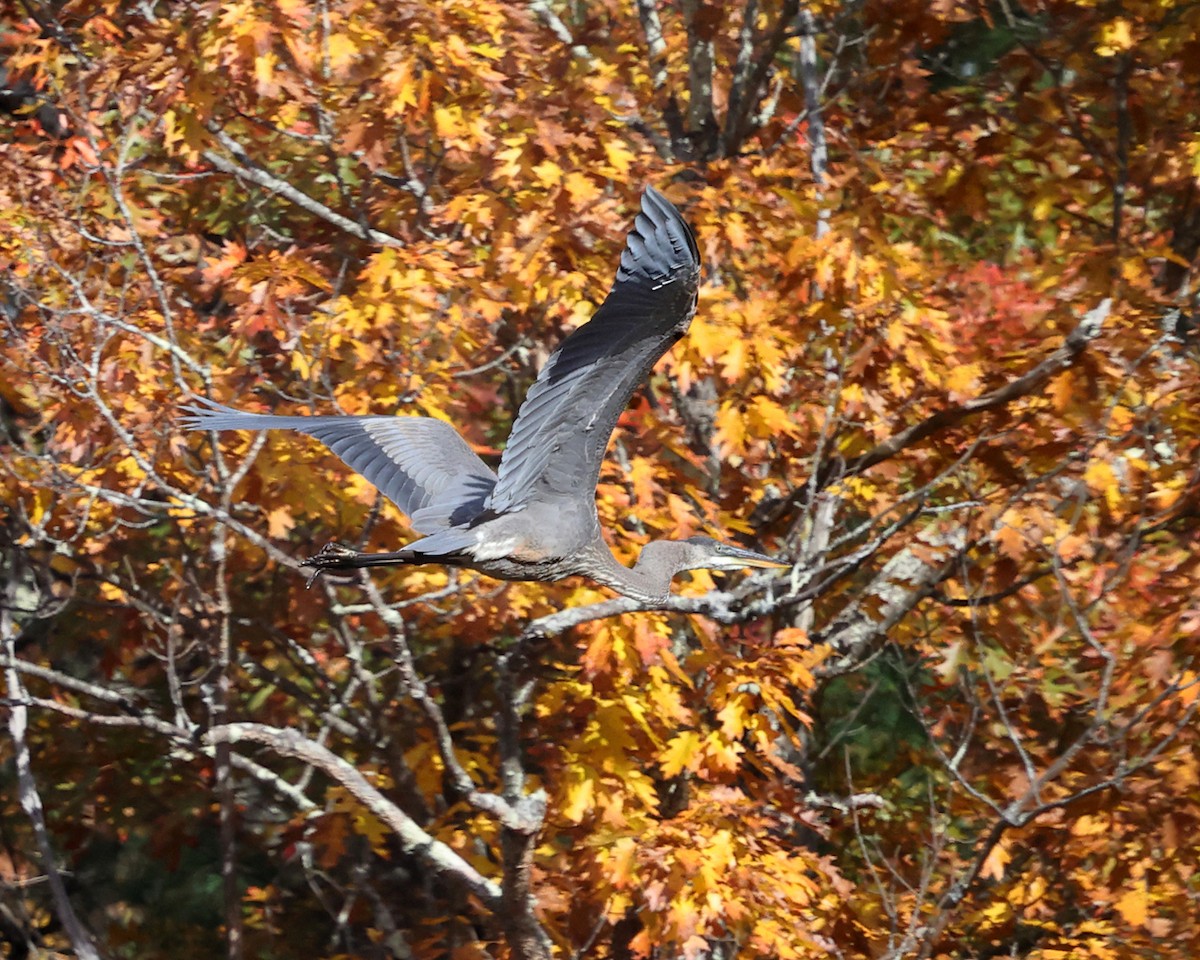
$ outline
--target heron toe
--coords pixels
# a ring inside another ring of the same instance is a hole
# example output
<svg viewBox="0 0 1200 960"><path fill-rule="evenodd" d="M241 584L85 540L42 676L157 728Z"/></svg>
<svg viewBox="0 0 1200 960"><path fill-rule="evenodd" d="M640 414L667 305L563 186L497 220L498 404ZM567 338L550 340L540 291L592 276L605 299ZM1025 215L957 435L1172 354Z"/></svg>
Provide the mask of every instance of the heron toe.
<svg viewBox="0 0 1200 960"><path fill-rule="evenodd" d="M357 551L339 542L331 541L324 546L317 554L305 560L302 565L313 567L318 570L342 568L359 555Z"/></svg>

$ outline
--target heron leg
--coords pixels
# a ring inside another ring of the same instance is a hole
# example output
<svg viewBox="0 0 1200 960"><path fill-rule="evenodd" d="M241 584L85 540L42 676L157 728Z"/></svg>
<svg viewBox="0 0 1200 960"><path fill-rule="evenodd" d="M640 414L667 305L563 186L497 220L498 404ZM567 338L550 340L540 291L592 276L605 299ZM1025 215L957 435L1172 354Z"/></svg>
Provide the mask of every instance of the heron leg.
<svg viewBox="0 0 1200 960"><path fill-rule="evenodd" d="M311 585L322 572L330 570L356 569L372 566L412 562L412 556L404 551L385 553L362 553L338 542L334 541L327 544L315 555L303 561L301 566L314 568L307 582L307 587Z"/></svg>

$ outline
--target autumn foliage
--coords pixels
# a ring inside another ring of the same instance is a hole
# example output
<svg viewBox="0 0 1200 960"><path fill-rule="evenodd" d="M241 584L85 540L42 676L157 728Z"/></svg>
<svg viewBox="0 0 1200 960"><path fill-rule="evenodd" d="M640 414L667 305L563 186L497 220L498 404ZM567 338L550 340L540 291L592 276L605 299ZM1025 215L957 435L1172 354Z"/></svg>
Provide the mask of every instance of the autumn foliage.
<svg viewBox="0 0 1200 960"><path fill-rule="evenodd" d="M41 950L109 957L1092 958L1190 957L1200 950L1200 528L1200 361L1196 295L1200 229L1200 6L1188 0L798 3L794 0L154 1L30 0L0 12L0 624L8 737L0 743L0 935L11 958ZM523 394L551 350L603 300L645 182L664 190L694 227L704 263L699 315L621 418L596 495L603 525L625 563L651 538L713 533L795 561L782 575L682 577L665 609L641 609L589 582L505 583L433 566L306 583L299 561L333 538L389 550L412 536L405 518L319 444L294 435L185 434L177 410L199 396L275 413L418 414L447 420L494 463Z"/></svg>

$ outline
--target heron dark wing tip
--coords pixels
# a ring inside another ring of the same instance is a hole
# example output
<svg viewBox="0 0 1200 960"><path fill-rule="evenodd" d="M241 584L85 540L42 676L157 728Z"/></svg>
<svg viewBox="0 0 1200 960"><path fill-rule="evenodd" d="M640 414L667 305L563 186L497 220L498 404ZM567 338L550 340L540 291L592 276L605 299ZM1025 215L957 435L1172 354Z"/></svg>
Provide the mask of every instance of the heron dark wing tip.
<svg viewBox="0 0 1200 960"><path fill-rule="evenodd" d="M700 263L700 256L693 232L677 207L663 194L648 183L643 191L641 208L642 212L638 219L646 218L655 230L663 230L672 247L679 253L688 257L690 264L698 268ZM644 232L647 239L652 235Z"/></svg>
<svg viewBox="0 0 1200 960"><path fill-rule="evenodd" d="M643 192L641 204L642 210L654 220L679 216L677 209L666 196L651 185L647 184Z"/></svg>

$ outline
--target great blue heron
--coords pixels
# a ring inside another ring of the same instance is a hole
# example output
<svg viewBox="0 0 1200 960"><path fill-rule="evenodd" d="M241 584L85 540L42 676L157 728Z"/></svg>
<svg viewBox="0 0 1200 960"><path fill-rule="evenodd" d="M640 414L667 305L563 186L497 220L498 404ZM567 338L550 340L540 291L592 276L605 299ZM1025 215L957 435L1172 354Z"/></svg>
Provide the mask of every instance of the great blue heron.
<svg viewBox="0 0 1200 960"><path fill-rule="evenodd" d="M317 438L409 515L413 529L427 536L391 553L362 553L333 542L305 563L316 571L385 565L436 563L470 568L501 579L550 581L581 574L640 601L657 602L669 596L671 579L682 570L788 566L767 556L701 536L647 543L632 570L618 562L601 537L594 492L608 440L632 393L662 355L684 335L696 310L700 258L692 233L675 207L651 186L646 188L610 294L589 322L568 336L546 363L521 406L495 474L450 425L436 419L413 416L283 416L246 413L208 401L187 408L186 427L196 430L289 428Z"/></svg>

